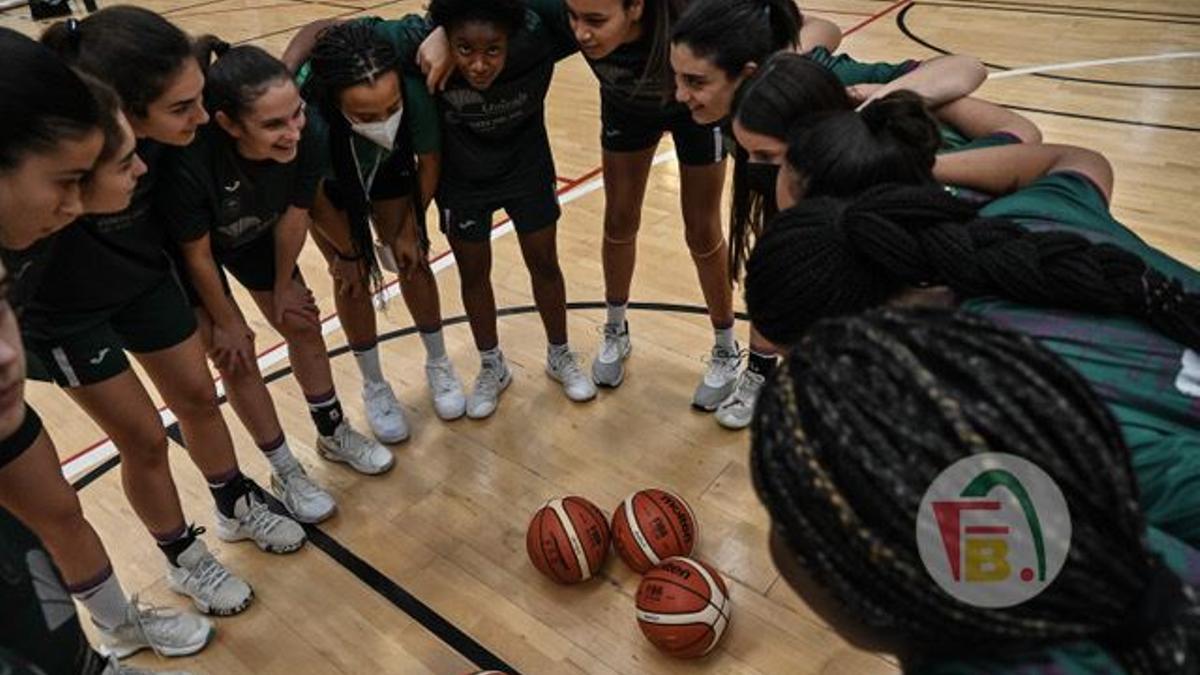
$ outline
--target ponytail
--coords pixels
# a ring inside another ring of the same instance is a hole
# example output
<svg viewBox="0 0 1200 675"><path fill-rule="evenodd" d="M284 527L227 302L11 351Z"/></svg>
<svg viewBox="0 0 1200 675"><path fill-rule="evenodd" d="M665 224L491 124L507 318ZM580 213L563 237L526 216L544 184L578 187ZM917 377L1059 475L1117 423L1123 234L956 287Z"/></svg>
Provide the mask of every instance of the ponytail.
<svg viewBox="0 0 1200 675"><path fill-rule="evenodd" d="M197 41L197 54L206 76L204 99L210 114L220 112L235 120L240 119L269 88L280 83L291 83L291 75L285 64L259 47L247 45L234 47L212 36L206 36Z"/></svg>
<svg viewBox="0 0 1200 675"><path fill-rule="evenodd" d="M146 115L149 105L160 97L189 58L193 58L192 45L186 33L161 16L149 10L127 5L118 5L103 9L81 20L71 19L54 24L45 31L41 41L70 64L100 78L116 90L128 110L138 116Z"/></svg>
<svg viewBox="0 0 1200 675"><path fill-rule="evenodd" d="M860 112L846 111L817 113L803 118L795 124L789 138L787 161L805 183L803 192L810 197L828 196L849 197L882 183L930 184L934 182L932 171L941 142L938 126L917 95L907 91L898 91L871 103Z"/></svg>
<svg viewBox="0 0 1200 675"><path fill-rule="evenodd" d="M732 79L738 77L749 63L762 65L772 53L797 46L803 21L801 13L792 0L694 0L687 7L672 30L671 43L686 45L698 56L711 61Z"/></svg>
<svg viewBox="0 0 1200 675"><path fill-rule="evenodd" d="M1167 337L1193 349L1200 349L1200 294L1185 291L1180 280L1163 275L1136 255L1112 244L1094 244L1078 234L1060 231L1032 232L1006 219L978 218L974 209L934 186L882 185L860 194L853 201L824 197L804 199L799 205L779 214L768 226L747 263L746 302L755 325L772 343L787 344L796 341L811 323L824 317L854 313L882 304L912 286L946 285L960 298L996 296L1031 305L1143 319Z"/></svg>

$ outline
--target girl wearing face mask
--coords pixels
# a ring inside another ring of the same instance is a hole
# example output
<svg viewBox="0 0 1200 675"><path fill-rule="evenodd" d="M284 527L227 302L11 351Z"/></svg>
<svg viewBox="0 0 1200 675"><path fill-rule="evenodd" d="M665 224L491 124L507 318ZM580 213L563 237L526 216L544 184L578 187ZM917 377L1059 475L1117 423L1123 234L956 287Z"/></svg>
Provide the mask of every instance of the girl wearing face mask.
<svg viewBox="0 0 1200 675"><path fill-rule="evenodd" d="M420 78L404 76L400 70L400 50L408 48L404 23L377 19L361 19L342 23L330 20L317 22L301 30L286 50L283 61L299 73L310 105L308 116L322 153L322 180L313 209L314 241L326 256L335 280L337 310L364 381L363 397L372 429L382 442L399 442L409 437L409 428L401 407L382 373L371 290L380 284L380 265L398 275L402 296L419 331L426 351L426 377L436 413L445 421L461 417L467 409L462 385L445 351L437 284L427 259L428 243L425 228L425 210L433 197L440 171L440 133L435 105Z"/></svg>
<svg viewBox="0 0 1200 675"><path fill-rule="evenodd" d="M169 468L167 437L154 403L127 360L126 352L134 354L178 420L191 458L206 479L215 503L216 535L226 541L251 540L264 550L280 553L296 550L305 542L304 532L294 520L271 513L260 488L240 472L229 431L219 410L196 321L164 250L166 229L154 207L152 191L161 173L160 163L168 147L187 145L208 117L202 106L203 75L187 35L158 15L139 8L120 6L50 27L42 39L69 62L107 82L120 94L127 117L138 140L137 152L150 168L137 182L129 208L83 219L57 237L41 282L31 289L22 327L27 346L47 372L113 440L121 454L123 482L127 497L167 559L167 579L170 589L188 596L201 611L222 615L244 611L253 597L250 587L220 564L186 521Z"/></svg>
<svg viewBox="0 0 1200 675"><path fill-rule="evenodd" d="M59 231L92 206L124 208L144 167L134 151L135 139L114 92L96 81L86 84L42 46L7 29L0 29L0 59L8 66L0 75L0 115L6 122L0 140L0 239L6 264L0 267L0 494L0 507L21 519L44 541L70 592L89 611L105 652L120 657L150 646L163 655L181 656L201 650L212 636L212 624L194 614L173 612L143 605L128 599L95 530L84 518L76 492L62 477L57 452L38 415L23 401L26 361L17 318L24 300L18 292L46 270L38 264ZM51 672L78 671L65 663L86 653L79 650L58 654L35 645L23 645L37 654L34 661Z"/></svg>
<svg viewBox="0 0 1200 675"><path fill-rule="evenodd" d="M670 57L676 80L676 98L688 106L694 119L700 122L729 118L736 95L756 79L760 67L773 53L791 51L793 34L779 24L780 8L771 0L695 0L672 29ZM912 61L899 64L862 64L845 55L834 57L826 47L802 45L806 57L833 71L845 86L887 83L885 87L862 95L882 96L895 89L906 88L922 93L933 107L970 93L982 83L987 71L975 58L959 56L940 57L921 64ZM748 363L717 408L715 418L724 427L738 429L748 426L758 389L775 364L775 349L752 329ZM775 169L750 162L743 146L734 146L733 211L731 215L732 257L728 265L732 278L737 279L748 209L753 204L746 194L747 184L753 181L763 187L773 184Z"/></svg>
<svg viewBox="0 0 1200 675"><path fill-rule="evenodd" d="M201 130L196 141L175 156L165 169L159 195L162 211L182 252L190 293L211 356L222 376L228 398L272 466L271 489L297 520L317 523L333 514L334 498L312 481L290 450L254 353L253 335L231 293L225 274L230 272L248 291L268 321L286 339L297 381L308 403L317 434L317 451L327 459L346 463L366 475L387 471L395 461L389 449L355 431L345 418L335 391L317 307L295 264L306 238L310 210L320 176L320 156L306 123L304 102L285 65L262 50L251 46L231 48L225 43L207 38L203 43L206 72L205 102L213 121Z"/></svg>
<svg viewBox="0 0 1200 675"><path fill-rule="evenodd" d="M429 23L413 17L410 45L416 46L433 28L441 44L437 51L449 55L454 71L437 97L444 131L443 168L436 195L443 228L454 252L462 281L462 296L481 357L481 368L467 407L468 416L478 419L492 415L512 377L499 346L496 308L491 282L491 233L494 211L504 208L514 223L548 341L546 371L574 402L594 399L597 388L582 370L568 347L565 285L557 257L556 226L560 211L555 193L555 171L544 119L544 103L556 61L575 52L575 42L564 30L554 30L517 0L437 0L430 4Z"/></svg>

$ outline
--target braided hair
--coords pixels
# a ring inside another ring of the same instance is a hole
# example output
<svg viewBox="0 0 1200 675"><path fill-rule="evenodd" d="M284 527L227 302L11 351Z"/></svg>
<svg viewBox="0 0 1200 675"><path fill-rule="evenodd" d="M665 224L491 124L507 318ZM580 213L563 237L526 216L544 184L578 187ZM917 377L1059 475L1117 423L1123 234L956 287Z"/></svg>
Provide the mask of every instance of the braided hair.
<svg viewBox="0 0 1200 675"><path fill-rule="evenodd" d="M377 20L367 19L336 24L321 32L311 54L312 81L307 87L309 100L314 101L330 129L330 149L335 179L339 186L350 225L353 254L365 258L373 290L378 290L382 284L382 275L375 255L370 220L370 198L353 153L354 133L340 106L340 96L343 91L357 85L373 82L390 72L402 78L399 59L393 47L374 32ZM402 117L393 153L397 153L404 171L415 182L416 167L407 115ZM415 189L411 205L420 232L425 230L425 214Z"/></svg>
<svg viewBox="0 0 1200 675"><path fill-rule="evenodd" d="M1146 546L1144 519L1126 445L1112 415L1075 371L1033 340L964 313L876 310L862 315L820 322L794 347L761 393L752 428L751 474L757 494L769 512L776 535L811 577L869 627L895 635L921 659L1000 658L1072 641L1094 640L1109 648L1136 675L1195 673L1200 667L1200 614L1194 589L1183 585ZM1058 484L1070 508L1072 533L1070 553L1060 573L1041 594L1021 605L1000 609L971 606L944 594L924 568L914 534L923 494L941 471L965 456L991 452L1011 453L1035 463Z"/></svg>
<svg viewBox="0 0 1200 675"><path fill-rule="evenodd" d="M746 130L786 142L790 134L805 117L819 112L852 110L853 106L843 85L830 70L805 56L788 51L781 51L771 56L738 93L735 102L736 120ZM750 165L748 152L739 145L734 150L730 228L730 274L735 283L755 239L761 234L763 222L777 212L774 185L755 186L750 179Z"/></svg>
<svg viewBox="0 0 1200 675"><path fill-rule="evenodd" d="M432 25L444 27L448 31L468 22L479 22L496 25L505 35L513 36L524 26L526 10L523 0L431 0L428 7L429 20Z"/></svg>
<svg viewBox="0 0 1200 675"><path fill-rule="evenodd" d="M1141 318L1166 336L1193 349L1200 348L1200 294L1185 291L1180 279L1170 278L1146 264L1140 256L1108 243L1095 244L1075 233L1060 231L1033 232L1003 218L979 218L975 208L948 195L940 187L887 184L866 190L852 200L811 196L772 219L747 263L746 302L754 324L766 338L778 344L793 344L809 325L820 318L854 313L885 303L910 287L947 286L961 299L992 295L1031 305Z"/></svg>

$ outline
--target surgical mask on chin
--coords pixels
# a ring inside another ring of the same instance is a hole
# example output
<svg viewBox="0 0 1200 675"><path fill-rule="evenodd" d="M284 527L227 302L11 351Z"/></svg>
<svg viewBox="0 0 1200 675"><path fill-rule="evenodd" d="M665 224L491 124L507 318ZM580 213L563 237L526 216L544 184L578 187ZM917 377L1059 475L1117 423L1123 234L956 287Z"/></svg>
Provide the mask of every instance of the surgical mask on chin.
<svg viewBox="0 0 1200 675"><path fill-rule="evenodd" d="M390 151L394 148L395 139L399 129L403 112L403 107L385 120L380 122L358 123L351 121L351 128L353 132L383 148Z"/></svg>

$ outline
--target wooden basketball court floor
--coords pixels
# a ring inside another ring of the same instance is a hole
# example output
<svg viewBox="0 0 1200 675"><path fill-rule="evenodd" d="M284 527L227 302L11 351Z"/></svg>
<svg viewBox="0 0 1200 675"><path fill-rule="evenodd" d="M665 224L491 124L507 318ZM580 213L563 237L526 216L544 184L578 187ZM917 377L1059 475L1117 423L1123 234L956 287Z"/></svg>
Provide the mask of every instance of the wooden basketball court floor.
<svg viewBox="0 0 1200 675"><path fill-rule="evenodd" d="M244 298L284 424L309 471L335 494L341 511L317 529L305 550L281 558L206 537L223 561L255 585L258 600L245 615L219 620L217 641L197 657L168 663L142 654L136 664L204 673L466 673L485 665L528 673L895 673L891 659L854 651L825 626L781 581L766 552L767 520L752 492L746 466L748 434L727 432L687 405L712 338L678 216L678 169L664 140L645 206L631 323L635 347L626 384L586 405L572 405L542 372L544 341L514 237L497 229L494 280L501 318L501 342L516 375L494 419L438 422L424 391L423 352L401 301L394 298L380 318L384 364L414 427L414 439L398 447L396 469L384 477L364 478L316 458L308 414L274 335ZM943 0L893 3L882 0L816 0L804 10L839 22L847 34L842 48L862 61L927 58L942 50L975 54L992 66L993 77L978 94L1028 113L1043 129L1047 141L1085 145L1106 153L1116 167L1115 213L1143 236L1193 265L1200 264L1200 237L1194 200L1200 187L1200 6L1193 0ZM532 511L551 495L583 494L609 513L627 493L644 486L665 486L683 495L697 511L702 533L697 555L719 569L732 588L732 627L718 650L699 663L679 662L660 655L639 635L632 604L638 578L614 558L593 583L562 588L541 577L526 560L523 533ZM572 343L589 359L599 341L603 295L599 255L603 202L599 173L597 86L583 61L575 56L559 67L549 102L548 121L563 192L560 251L568 283ZM65 465L128 588L159 604L183 604L162 583L162 559L126 502L100 431L55 388L32 384L29 396L45 418ZM368 15L395 17L421 9L419 0L138 0L196 34L211 32L279 52L299 25L320 18ZM468 387L478 368L445 240L433 234L450 353ZM326 323L337 383L354 421L364 428L356 369L335 320ZM199 524L211 523L210 499L201 478L178 447L171 453L187 513ZM226 411L246 472L264 482L268 467L234 416ZM325 311L332 314L331 288L318 253L309 245L301 264ZM0 23L35 35L40 29L19 10L0 14Z"/></svg>

